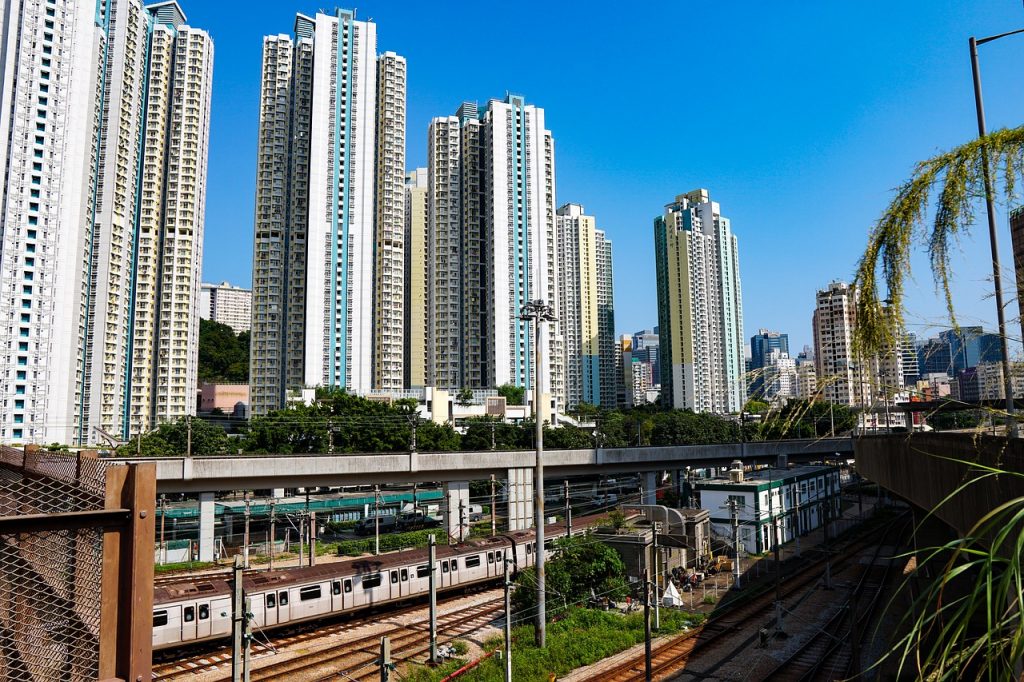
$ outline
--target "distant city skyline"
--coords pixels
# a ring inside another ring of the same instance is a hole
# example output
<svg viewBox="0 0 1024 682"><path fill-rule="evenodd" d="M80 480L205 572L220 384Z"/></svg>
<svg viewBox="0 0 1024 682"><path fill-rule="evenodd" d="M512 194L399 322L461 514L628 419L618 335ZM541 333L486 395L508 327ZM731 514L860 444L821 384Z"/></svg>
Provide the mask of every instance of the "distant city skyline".
<svg viewBox="0 0 1024 682"><path fill-rule="evenodd" d="M464 98L476 96L481 105L506 91L522 93L547 112L559 163L556 203L580 202L599 219L616 247L614 268L617 305L616 334L652 326L657 318L651 221L680 187L706 187L729 208L748 257L743 261L745 327L787 331L795 349L810 342L815 292L834 279L849 280L871 225L917 161L976 135L966 38L1016 28L1024 18L1019 2L999 0L957 5L886 6L886 22L877 22L878 5L766 6L687 8L656 4L645 8L644 20L622 25L607 21L607 11L579 13L569 6L537 6L547 19L525 35L515 51L460 52L457 47L436 48L435 35L480 35L506 19L499 7L447 12L432 6L396 6L376 1L359 3L358 17L374 19L381 27L381 44L406 56L409 64L407 170L426 165L427 124L439 112L453 111ZM262 38L291 27L296 12L314 13L319 6L299 3L258 2L240 16L215 3L192 3L188 9L192 22L208 28L218 44L211 141L204 279L249 285ZM984 47L981 59L990 129L1015 124L1023 101L1016 83L1022 44L1007 41ZM983 235L964 242L955 262L960 323L994 327ZM651 26L725 24L740 50L694 50L681 54L649 37ZM925 338L948 321L921 256L908 290L910 330ZM654 107L659 91L682 68L713 84L718 107ZM616 96L623 118L631 103L636 113L628 136L608 137L606 115L582 104L580 92L600 92L610 80L623 84ZM602 57L601 44L635 46L633 59ZM551 40L555 27L572 23L582 43ZM1006 214L999 215L1004 264L1012 263ZM863 50L862 35L871 35L872 50ZM756 101L757 125L751 125L751 103ZM461 57L459 69L450 69L450 59Z"/></svg>

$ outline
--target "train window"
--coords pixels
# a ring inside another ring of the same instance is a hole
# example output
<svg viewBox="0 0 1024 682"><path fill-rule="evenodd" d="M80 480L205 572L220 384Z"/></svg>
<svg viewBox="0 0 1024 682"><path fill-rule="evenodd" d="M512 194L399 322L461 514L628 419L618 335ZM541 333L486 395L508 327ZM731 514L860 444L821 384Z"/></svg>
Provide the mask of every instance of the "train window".
<svg viewBox="0 0 1024 682"><path fill-rule="evenodd" d="M168 621L168 615L166 610L159 611L155 611L153 614L153 627L159 627L167 625Z"/></svg>
<svg viewBox="0 0 1024 682"><path fill-rule="evenodd" d="M332 584L332 594L337 595L341 594L341 583L338 581L334 581Z"/></svg>
<svg viewBox="0 0 1024 682"><path fill-rule="evenodd" d="M448 573L449 571L449 565L447 561L442 561L441 564L442 569L442 573Z"/></svg>
<svg viewBox="0 0 1024 682"><path fill-rule="evenodd" d="M269 610L276 607L276 595L273 593L267 593L266 596L266 606Z"/></svg>
<svg viewBox="0 0 1024 682"><path fill-rule="evenodd" d="M369 589L377 587L382 584L382 579L381 574L377 573L378 574L367 575L363 576L362 581L362 585L364 589Z"/></svg>
<svg viewBox="0 0 1024 682"><path fill-rule="evenodd" d="M453 572L458 570L458 560L456 559L452 559L451 562L451 569Z"/></svg>
<svg viewBox="0 0 1024 682"><path fill-rule="evenodd" d="M500 563L502 560L502 550L498 550L494 552L495 563Z"/></svg>
<svg viewBox="0 0 1024 682"><path fill-rule="evenodd" d="M288 592L284 591L280 591L278 597L280 606L287 606L289 599Z"/></svg>
<svg viewBox="0 0 1024 682"><path fill-rule="evenodd" d="M352 591L352 583L351 579L345 579L344 582L344 589L345 593L351 593Z"/></svg>
<svg viewBox="0 0 1024 682"><path fill-rule="evenodd" d="M481 562L481 558L478 554L477 556L466 557L465 564L466 568L472 568L480 566Z"/></svg>
<svg viewBox="0 0 1024 682"><path fill-rule="evenodd" d="M403 582L408 581L409 577L409 573L408 569L404 568L402 569L401 570L401 579Z"/></svg>
<svg viewBox="0 0 1024 682"><path fill-rule="evenodd" d="M210 616L210 608L208 604L200 604L198 608L198 615L200 620L207 620Z"/></svg>
<svg viewBox="0 0 1024 682"><path fill-rule="evenodd" d="M390 574L391 583L396 585L399 581L399 576L398 571L391 571Z"/></svg>
<svg viewBox="0 0 1024 682"><path fill-rule="evenodd" d="M549 551L552 549L553 545L553 540L551 539L546 539L544 545L545 549Z"/></svg>
<svg viewBox="0 0 1024 682"><path fill-rule="evenodd" d="M421 578L428 577L431 572L430 565L422 565L417 567L417 578Z"/></svg>
<svg viewBox="0 0 1024 682"><path fill-rule="evenodd" d="M307 601L321 598L321 587L318 585L302 587L299 593L300 601Z"/></svg>
<svg viewBox="0 0 1024 682"><path fill-rule="evenodd" d="M183 618L184 622L190 622L194 621L195 617L195 607L189 606L184 608L183 614Z"/></svg>

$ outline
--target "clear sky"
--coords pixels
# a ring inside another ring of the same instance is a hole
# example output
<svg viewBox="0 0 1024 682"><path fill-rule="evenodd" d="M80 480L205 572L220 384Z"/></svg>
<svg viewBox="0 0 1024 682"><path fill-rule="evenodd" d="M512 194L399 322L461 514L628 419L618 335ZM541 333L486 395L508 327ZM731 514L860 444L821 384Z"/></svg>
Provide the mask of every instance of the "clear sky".
<svg viewBox="0 0 1024 682"><path fill-rule="evenodd" d="M870 227L917 161L977 135L967 39L1024 27L1022 0L916 0L912 2L606 2L430 3L372 0L355 5L359 18L378 22L378 51L394 50L408 59L407 166L426 164L426 128L432 116L452 114L462 100L485 101L515 91L543 109L556 142L556 201L582 203L613 240L617 331L630 332L657 324L652 221L675 195L699 187L708 188L739 237L746 337L762 326L789 333L793 352L812 340L810 326L815 291L835 278L850 279ZM334 8L300 0L251 1L241 5L211 0L180 0L191 24L211 31L216 49L203 279L251 285L252 223L262 35L291 32L295 13ZM980 48L989 129L1024 124L1024 36L1015 36ZM962 322L995 327L985 224L980 224L957 257L957 301ZM907 293L910 330L926 335L945 319L924 259L919 258ZM1000 216L1004 272L1011 263L1006 215ZM1011 337L1019 337L1015 298L1010 298Z"/></svg>

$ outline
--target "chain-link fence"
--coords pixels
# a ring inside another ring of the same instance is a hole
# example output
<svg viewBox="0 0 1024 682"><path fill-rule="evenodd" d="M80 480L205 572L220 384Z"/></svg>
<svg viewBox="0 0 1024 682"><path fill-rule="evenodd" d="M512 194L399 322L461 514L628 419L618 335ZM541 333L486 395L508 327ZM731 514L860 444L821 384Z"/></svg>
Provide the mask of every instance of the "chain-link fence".
<svg viewBox="0 0 1024 682"><path fill-rule="evenodd" d="M103 556L103 528L66 528L29 515L46 515L57 521L63 513L101 511L104 507L106 462L66 452L28 451L0 448L0 518L5 522L0 537L0 681L96 680L98 676Z"/></svg>

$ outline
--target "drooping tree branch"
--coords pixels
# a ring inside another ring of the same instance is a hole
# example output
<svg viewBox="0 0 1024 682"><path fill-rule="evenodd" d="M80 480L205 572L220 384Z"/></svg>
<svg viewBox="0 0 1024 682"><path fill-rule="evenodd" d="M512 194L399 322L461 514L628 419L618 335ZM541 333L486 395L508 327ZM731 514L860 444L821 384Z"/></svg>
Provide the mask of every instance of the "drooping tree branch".
<svg viewBox="0 0 1024 682"><path fill-rule="evenodd" d="M895 196L875 225L857 269L855 284L858 288L856 343L862 355L868 356L894 348L904 328L902 315L905 279L911 274L911 254L916 243L926 243L936 287L942 292L952 324L956 326L951 284L952 278L951 250L961 234L969 234L975 218L974 206L985 197L983 172L986 156L992 183L1002 180L1002 196L1007 205L1012 204L1017 180L1024 169L1024 127L999 130L918 164L910 178L897 189ZM933 224L929 228L926 223L929 202L934 194L937 202ZM879 293L880 283L885 285L891 306L888 312Z"/></svg>

